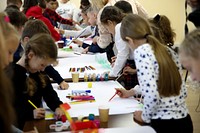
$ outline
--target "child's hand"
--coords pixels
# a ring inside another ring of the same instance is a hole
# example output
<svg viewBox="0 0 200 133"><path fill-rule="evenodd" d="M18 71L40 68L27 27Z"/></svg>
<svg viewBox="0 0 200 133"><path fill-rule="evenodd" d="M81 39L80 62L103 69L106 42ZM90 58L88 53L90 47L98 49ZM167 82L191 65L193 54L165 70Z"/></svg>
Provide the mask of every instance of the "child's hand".
<svg viewBox="0 0 200 133"><path fill-rule="evenodd" d="M127 98L131 96L133 96L132 91L130 94L130 90L127 90L119 88L115 88L117 92L118 90L118 93L116 93L120 96L119 97L123 98Z"/></svg>
<svg viewBox="0 0 200 133"><path fill-rule="evenodd" d="M125 75L132 74L130 75L136 74L137 70L136 72L136 69L131 68L130 66L126 66L123 70L123 74Z"/></svg>
<svg viewBox="0 0 200 133"><path fill-rule="evenodd" d="M77 25L75 24L80 25L80 23L72 20L73 21L73 25Z"/></svg>
<svg viewBox="0 0 200 133"><path fill-rule="evenodd" d="M33 112L34 119L41 119L45 118L45 109L43 108L36 108L38 109L34 109Z"/></svg>
<svg viewBox="0 0 200 133"><path fill-rule="evenodd" d="M142 125L146 122L143 121L141 115L142 117L142 111L136 111L132 114L134 114L134 118L133 116L134 121L141 125Z"/></svg>
<svg viewBox="0 0 200 133"><path fill-rule="evenodd" d="M73 40L72 41L72 42L80 46L81 47L83 43L83 42L77 39Z"/></svg>
<svg viewBox="0 0 200 133"><path fill-rule="evenodd" d="M116 56L112 56L114 57L111 57L111 66L114 67L114 63L115 63L117 57Z"/></svg>
<svg viewBox="0 0 200 133"><path fill-rule="evenodd" d="M59 84L59 85L61 89L63 89L64 90L69 88L69 86L67 82L63 81Z"/></svg>
<svg viewBox="0 0 200 133"><path fill-rule="evenodd" d="M58 29L60 34L64 34L65 33L64 30L60 29Z"/></svg>
<svg viewBox="0 0 200 133"><path fill-rule="evenodd" d="M55 27L54 28L59 34L59 29Z"/></svg>
<svg viewBox="0 0 200 133"><path fill-rule="evenodd" d="M87 48L83 49L82 53L84 54L88 54L87 53L89 50L89 45Z"/></svg>
<svg viewBox="0 0 200 133"><path fill-rule="evenodd" d="M95 36L92 40L93 45L94 44L97 44L97 40L98 36Z"/></svg>
<svg viewBox="0 0 200 133"><path fill-rule="evenodd" d="M58 107L57 109L56 107L55 114L56 118L58 119L62 118L60 117L65 114L63 110L62 109Z"/></svg>

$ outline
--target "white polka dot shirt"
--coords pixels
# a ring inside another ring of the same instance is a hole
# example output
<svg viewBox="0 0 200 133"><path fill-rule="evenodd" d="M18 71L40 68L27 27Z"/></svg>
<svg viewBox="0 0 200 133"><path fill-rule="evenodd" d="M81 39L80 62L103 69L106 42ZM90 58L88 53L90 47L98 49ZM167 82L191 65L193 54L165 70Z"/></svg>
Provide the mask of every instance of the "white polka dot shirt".
<svg viewBox="0 0 200 133"><path fill-rule="evenodd" d="M158 92L157 89L157 84L159 73L159 67L157 61L155 57L154 52L149 44L144 44L135 49L134 54L137 71L138 78L140 87L141 92L142 90L142 94L144 97L144 101L143 99L144 105L142 114L142 118L145 122L149 123L152 119L178 119L186 117L188 113L188 111L186 107L185 99L187 96L187 91L183 80L182 87L180 93L181 94L177 96L165 97L161 97ZM170 54L171 54L173 59L177 65L178 68L181 73L181 65L178 58L177 54L173 51L169 49ZM167 83L167 78L166 81Z"/></svg>

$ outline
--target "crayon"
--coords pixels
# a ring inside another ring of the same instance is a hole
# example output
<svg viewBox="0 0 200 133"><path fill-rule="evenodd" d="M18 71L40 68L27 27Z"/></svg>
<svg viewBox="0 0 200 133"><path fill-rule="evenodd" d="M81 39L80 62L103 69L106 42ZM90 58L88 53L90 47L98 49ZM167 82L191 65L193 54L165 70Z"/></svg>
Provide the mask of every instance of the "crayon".
<svg viewBox="0 0 200 133"><path fill-rule="evenodd" d="M95 100L86 100L82 101L83 100L79 101L73 101L69 103L72 104L76 104L89 103L95 102Z"/></svg>
<svg viewBox="0 0 200 133"><path fill-rule="evenodd" d="M96 70L94 67L90 66L89 66L92 70Z"/></svg>
<svg viewBox="0 0 200 133"><path fill-rule="evenodd" d="M72 93L91 93L91 90L72 90Z"/></svg>

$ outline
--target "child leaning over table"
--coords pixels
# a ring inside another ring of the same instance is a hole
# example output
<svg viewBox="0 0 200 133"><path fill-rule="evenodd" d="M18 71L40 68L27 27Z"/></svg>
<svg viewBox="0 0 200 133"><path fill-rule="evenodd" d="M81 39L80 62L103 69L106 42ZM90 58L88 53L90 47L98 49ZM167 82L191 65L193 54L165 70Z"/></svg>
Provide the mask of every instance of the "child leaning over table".
<svg viewBox="0 0 200 133"><path fill-rule="evenodd" d="M14 126L10 124L14 124L16 118L13 106L13 89L10 81L9 80L7 75L5 75L5 70L8 65L13 61L13 56L14 52L17 48L19 40L20 39L17 30L11 24L9 21L10 20L8 16L4 13L6 12L1 12L0 15L0 31L3 31L1 32L0 33L0 54L1 52L0 61L0 89L0 99L1 103L0 120L1 128L0 128L2 133L25 133ZM33 131L29 131L31 132L25 132L28 133L37 133ZM13 8L16 10L18 9ZM6 110L6 114L5 112Z"/></svg>
<svg viewBox="0 0 200 133"><path fill-rule="evenodd" d="M84 48L83 54L84 53L91 52L96 53L100 52L100 53L104 52L104 49L100 48L98 44L96 42L96 37L99 35L97 23L96 24L97 20L97 16L99 9L95 9L91 7L89 7L88 11L87 9L88 22L89 22L91 26L95 27L96 28L92 31L95 32L91 34L94 35L90 37L94 40L93 41L91 45L90 45L83 42L77 39L75 40L73 40L73 42Z"/></svg>
<svg viewBox="0 0 200 133"><path fill-rule="evenodd" d="M50 34L50 33L47 27L42 21L35 19L34 20L30 20L25 24L22 35L21 40L21 44L19 45L17 50L14 55L14 62L17 62L21 57L24 50L24 48L27 42L32 36L37 34L40 33L45 33ZM45 67L45 72L47 73L49 77L53 79L54 81L58 83L61 89L68 89L69 86L60 75L58 72L58 71L55 70L52 65Z"/></svg>
<svg viewBox="0 0 200 133"><path fill-rule="evenodd" d="M14 104L15 109L18 120L18 128L23 129L25 122L29 120L38 119L44 119L45 115L45 109L41 107L42 103L42 98L46 102L48 107L53 111L54 111L57 118L60 118L64 113L59 106L62 104L57 94L54 90L51 84L49 77L43 72L45 68L56 61L57 57L57 48L52 37L48 34L37 34L32 37L27 43L24 50L25 51L19 61L15 64L11 64L11 68L13 69L12 83L13 83L15 97ZM32 101L38 108L34 108L28 101L28 100Z"/></svg>
<svg viewBox="0 0 200 133"><path fill-rule="evenodd" d="M144 122L149 124L158 133L175 133L179 132L184 133L193 133L193 128L192 121L187 108L185 100L187 96L187 91L185 86L184 81L181 76L182 68L180 63L178 57L174 51L162 44L154 37L151 29L148 22L143 18L137 15L129 14L122 21L120 32L123 40L127 41L129 46L134 50L134 58L136 65L138 78L140 89L134 88L130 90L124 90L120 89L119 97L128 97L140 93L144 98L143 102L144 106L142 111L134 111L134 119L140 122Z"/></svg>

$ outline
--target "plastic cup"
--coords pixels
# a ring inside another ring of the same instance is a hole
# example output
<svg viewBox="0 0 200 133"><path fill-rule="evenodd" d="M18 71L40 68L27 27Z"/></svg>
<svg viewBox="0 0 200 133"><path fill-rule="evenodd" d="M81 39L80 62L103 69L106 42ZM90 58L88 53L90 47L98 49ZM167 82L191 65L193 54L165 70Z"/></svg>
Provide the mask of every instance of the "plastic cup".
<svg viewBox="0 0 200 133"><path fill-rule="evenodd" d="M108 127L109 113L109 107L105 105L101 105L100 107L99 105L98 111L99 109L99 113L100 127L103 128L107 128Z"/></svg>
<svg viewBox="0 0 200 133"><path fill-rule="evenodd" d="M79 73L77 72L72 72L72 80L75 84L76 83L79 81Z"/></svg>

